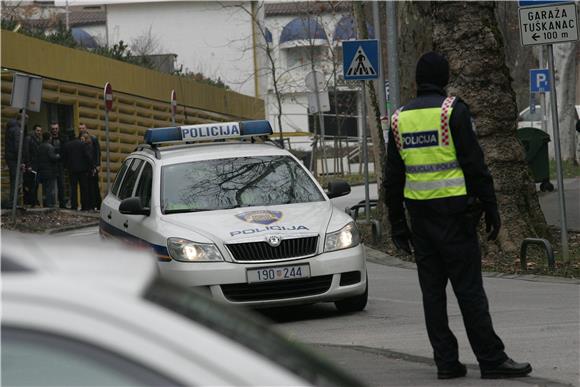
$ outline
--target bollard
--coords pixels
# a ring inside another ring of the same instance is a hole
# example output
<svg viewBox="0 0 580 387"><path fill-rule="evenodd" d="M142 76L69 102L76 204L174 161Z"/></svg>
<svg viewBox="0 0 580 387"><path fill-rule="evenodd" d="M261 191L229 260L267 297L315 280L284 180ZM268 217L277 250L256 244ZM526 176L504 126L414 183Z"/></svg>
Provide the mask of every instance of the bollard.
<svg viewBox="0 0 580 387"><path fill-rule="evenodd" d="M550 270L555 270L555 262L553 250L551 245L546 239L538 238L527 238L523 240L521 247L520 254L521 267L524 272L527 268L526 256L527 250L528 245L536 245L543 246L547 254L548 266Z"/></svg>

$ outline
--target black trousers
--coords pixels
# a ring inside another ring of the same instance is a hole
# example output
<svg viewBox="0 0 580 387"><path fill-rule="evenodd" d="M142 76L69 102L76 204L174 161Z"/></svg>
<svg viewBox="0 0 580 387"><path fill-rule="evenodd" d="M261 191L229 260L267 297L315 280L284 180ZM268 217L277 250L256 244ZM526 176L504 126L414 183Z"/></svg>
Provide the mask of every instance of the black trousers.
<svg viewBox="0 0 580 387"><path fill-rule="evenodd" d="M56 176L57 190L58 199L59 205L61 208L65 208L66 206L67 201L65 193L65 187L64 180L65 180L64 176L64 172L60 166L59 170ZM75 209L74 206L73 209Z"/></svg>
<svg viewBox="0 0 580 387"><path fill-rule="evenodd" d="M6 160L7 165L9 170L9 185L10 189L8 202L5 205L3 202L3 208L12 208L14 197L14 190L16 182L17 161L11 160Z"/></svg>
<svg viewBox="0 0 580 387"><path fill-rule="evenodd" d="M91 209L95 209L99 210L100 208L102 199L101 198L99 183L99 173L89 173L89 178L90 204Z"/></svg>
<svg viewBox="0 0 580 387"><path fill-rule="evenodd" d="M38 200L38 187L37 174L27 171L23 175L23 198L24 204L28 205L35 206L40 204Z"/></svg>
<svg viewBox="0 0 580 387"><path fill-rule="evenodd" d="M481 368L493 368L507 360L507 356L504 351L504 345L493 329L487 298L483 286L481 271L481 254L474 221L464 214L442 217L412 217L411 222L419 280L423 296L423 305L428 335L434 351L434 359L438 368L448 368L458 361L458 346L456 338L449 328L448 323L446 290L447 282L450 281L457 298L470 344Z"/></svg>
<svg viewBox="0 0 580 387"><path fill-rule="evenodd" d="M71 202L71 209L76 210L78 209L77 186L80 186L80 194L81 210L85 211L91 209L90 201L89 182L89 171L83 172L70 172L69 175L70 180Z"/></svg>

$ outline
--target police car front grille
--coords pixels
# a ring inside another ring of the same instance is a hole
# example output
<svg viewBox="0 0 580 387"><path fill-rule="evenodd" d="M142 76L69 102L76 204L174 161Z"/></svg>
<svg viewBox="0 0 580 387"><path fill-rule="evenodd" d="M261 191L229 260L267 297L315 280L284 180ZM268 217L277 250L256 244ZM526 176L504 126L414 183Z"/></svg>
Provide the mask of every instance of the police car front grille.
<svg viewBox="0 0 580 387"><path fill-rule="evenodd" d="M318 236L289 239L284 239L279 246L275 247L270 246L266 241L232 244L228 244L227 246L235 260L244 262L251 261L272 261L291 258L307 256L315 254L317 248Z"/></svg>
<svg viewBox="0 0 580 387"><path fill-rule="evenodd" d="M305 279L301 279L260 283L245 283L221 285L221 289L228 300L236 302L253 301L278 300L316 295L322 294L328 291L332 282L332 275L324 275Z"/></svg>

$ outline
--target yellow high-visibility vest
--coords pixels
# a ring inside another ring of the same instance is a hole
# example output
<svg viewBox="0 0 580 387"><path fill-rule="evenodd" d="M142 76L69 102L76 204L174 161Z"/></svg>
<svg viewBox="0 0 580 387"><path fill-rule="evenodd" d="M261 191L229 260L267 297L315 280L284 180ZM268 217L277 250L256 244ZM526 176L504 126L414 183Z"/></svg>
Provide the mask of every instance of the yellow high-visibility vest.
<svg viewBox="0 0 580 387"><path fill-rule="evenodd" d="M397 147L405 165L406 181L404 191L404 197L408 199L425 200L466 195L467 193L464 175L457 160L456 151L449 129L449 121L452 111L452 104L456 97L447 97L441 107L415 109L406 111L399 109L393 114L391 126Z"/></svg>

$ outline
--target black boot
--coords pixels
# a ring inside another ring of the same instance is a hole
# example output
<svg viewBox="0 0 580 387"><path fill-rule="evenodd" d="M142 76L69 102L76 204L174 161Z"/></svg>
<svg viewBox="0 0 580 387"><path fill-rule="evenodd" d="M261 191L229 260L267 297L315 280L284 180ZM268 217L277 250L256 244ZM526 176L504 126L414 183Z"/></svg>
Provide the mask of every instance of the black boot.
<svg viewBox="0 0 580 387"><path fill-rule="evenodd" d="M450 379L454 378L463 377L466 375L467 371L465 365L459 362L456 362L458 363L454 366L450 368L439 368L437 374L437 378L440 379Z"/></svg>
<svg viewBox="0 0 580 387"><path fill-rule="evenodd" d="M528 363L517 363L509 357L505 362L494 368L488 369L481 369L481 379L493 379L510 378L521 377L525 376L531 372L533 367Z"/></svg>

